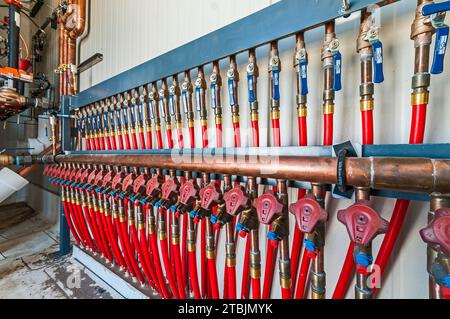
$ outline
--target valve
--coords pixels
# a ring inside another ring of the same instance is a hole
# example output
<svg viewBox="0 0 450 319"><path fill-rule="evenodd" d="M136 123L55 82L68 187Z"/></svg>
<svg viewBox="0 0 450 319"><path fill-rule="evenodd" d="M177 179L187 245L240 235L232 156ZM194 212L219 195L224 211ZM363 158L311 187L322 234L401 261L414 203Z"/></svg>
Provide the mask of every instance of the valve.
<svg viewBox="0 0 450 319"><path fill-rule="evenodd" d="M222 199L222 195L218 186L217 183L214 181L209 184L209 185L205 187L200 190L200 199L195 210L191 211L190 216L194 219L194 223L196 223L203 218L211 216L211 212L213 207L221 203Z"/></svg>
<svg viewBox="0 0 450 319"><path fill-rule="evenodd" d="M161 206L165 208L166 210L168 209L176 203L178 196L180 187L180 183L176 177L172 177L168 179L167 179L162 186L162 195Z"/></svg>
<svg viewBox="0 0 450 319"><path fill-rule="evenodd" d="M433 219L429 225L425 228L420 231L420 234L424 242L431 245L436 246L438 250L442 251L446 256L450 257L450 235L449 237L450 229L450 208L443 208L436 211Z"/></svg>
<svg viewBox="0 0 450 319"><path fill-rule="evenodd" d="M299 75L301 86L301 90L300 95L304 96L308 95L309 92L308 87L308 78L307 74L308 58L307 52L305 48L302 48L297 51L295 58L299 66Z"/></svg>
<svg viewBox="0 0 450 319"><path fill-rule="evenodd" d="M254 200L253 205L256 209L259 221L263 224L270 225L272 226L272 228L268 235L269 240L273 242L277 242L281 240L286 235L286 231L284 231L283 222L283 206L278 200L276 196L271 192L267 192L258 198Z"/></svg>
<svg viewBox="0 0 450 319"><path fill-rule="evenodd" d="M444 66L444 60L447 47L448 40L449 34L449 26L445 24L446 11L439 11L431 15L431 22L433 26L436 30L436 35L433 62L431 68L431 74L439 74L443 72ZM442 6L441 10L442 9L448 10ZM424 8L428 6L424 6L423 10L426 11ZM434 4L437 5L443 5L441 4Z"/></svg>
<svg viewBox="0 0 450 319"><path fill-rule="evenodd" d="M342 56L339 50L340 46L340 41L337 39L333 39L329 44L327 51L333 54L333 74L334 72L333 81L333 90L336 92L341 90L342 88Z"/></svg>
<svg viewBox="0 0 450 319"><path fill-rule="evenodd" d="M237 73L235 69L234 68L230 68L227 72L228 83L229 101L231 107L233 107L237 104L237 100L235 94L235 88L237 77Z"/></svg>
<svg viewBox="0 0 450 319"><path fill-rule="evenodd" d="M383 47L382 43L379 38L379 32L376 27L372 27L367 33L364 39L370 43L372 48L372 56L374 68L373 72L373 83L380 83L384 82L383 63L384 58L383 57Z"/></svg>
<svg viewBox="0 0 450 319"><path fill-rule="evenodd" d="M328 218L328 214L322 207L318 202L314 195L308 195L294 204L290 205L289 211L295 216L298 226L300 230L306 233L313 233L317 225L321 222L325 222Z"/></svg>
<svg viewBox="0 0 450 319"><path fill-rule="evenodd" d="M219 228L231 221L234 217L238 215L243 211L250 206L250 202L245 192L244 186L238 186L225 193L224 198L223 196L224 203L218 206L217 210L215 215L211 216L211 222L216 225L214 227Z"/></svg>
<svg viewBox="0 0 450 319"><path fill-rule="evenodd" d="M191 181L187 181L181 185L179 192L179 200L177 204L175 206L176 211L180 213L181 214L187 213L188 211L193 209L195 204L198 199L199 189L197 185L193 182Z"/></svg>
<svg viewBox="0 0 450 319"><path fill-rule="evenodd" d="M272 74L273 81L272 82L273 100L278 101L280 100L280 85L279 81L280 67L280 60L278 56L273 56L270 60L269 64L269 68Z"/></svg>
<svg viewBox="0 0 450 319"><path fill-rule="evenodd" d="M339 221L345 225L352 241L356 244L362 246L366 246L379 234L386 233L389 227L389 222L382 218L380 216L376 211L369 206L369 201L362 200L344 210L339 210L337 217Z"/></svg>

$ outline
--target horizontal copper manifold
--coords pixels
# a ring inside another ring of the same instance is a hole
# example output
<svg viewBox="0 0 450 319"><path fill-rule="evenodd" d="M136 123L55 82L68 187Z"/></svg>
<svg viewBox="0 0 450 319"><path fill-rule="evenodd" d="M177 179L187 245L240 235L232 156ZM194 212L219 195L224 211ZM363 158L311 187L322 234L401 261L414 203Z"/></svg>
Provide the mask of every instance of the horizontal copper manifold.
<svg viewBox="0 0 450 319"><path fill-rule="evenodd" d="M180 155L176 154L168 155L74 155L58 155L54 160L52 156L43 157L44 162L50 163L54 161L62 163L89 164L163 169L254 177L288 180L324 184L337 184L337 158L327 157L247 156L199 155ZM450 160L418 158L394 158L371 157L367 158L346 158L345 163L346 184L350 186L383 190L390 190L425 193L450 193Z"/></svg>

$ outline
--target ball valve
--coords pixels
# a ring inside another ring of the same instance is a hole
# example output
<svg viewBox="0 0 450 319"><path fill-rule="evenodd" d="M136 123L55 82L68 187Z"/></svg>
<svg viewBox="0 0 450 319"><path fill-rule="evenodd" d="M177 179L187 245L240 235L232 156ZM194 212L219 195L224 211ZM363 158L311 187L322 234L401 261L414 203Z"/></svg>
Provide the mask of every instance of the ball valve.
<svg viewBox="0 0 450 319"><path fill-rule="evenodd" d="M372 241L378 234L386 233L389 227L389 222L380 217L380 216L374 209L369 206L369 201L362 200L364 201L359 201L355 204L344 210L339 211L337 216L339 221L345 225L352 241L356 244L361 246L365 246L372 242Z"/></svg>
<svg viewBox="0 0 450 319"><path fill-rule="evenodd" d="M282 220L283 214L283 206L278 200L276 196L271 192L267 192L258 198L254 201L253 205L256 209L258 217L260 223L272 226L271 230L268 234L268 239L273 242L277 242L281 240L285 237L287 233L283 226Z"/></svg>
<svg viewBox="0 0 450 319"><path fill-rule="evenodd" d="M147 197L144 204L152 205L152 206L156 204L159 200L161 195L161 189L163 182L162 177L158 175L151 178L148 182L146 188L146 193Z"/></svg>
<svg viewBox="0 0 450 319"><path fill-rule="evenodd" d="M199 193L199 188L196 183L191 181L187 181L181 185L179 192L179 199L177 204L172 208L178 212L175 214L183 214L193 209L195 204L198 199Z"/></svg>
<svg viewBox="0 0 450 319"><path fill-rule="evenodd" d="M170 177L172 178L167 179L162 186L162 198L160 202L161 207L165 208L167 211L172 206L177 203L180 188L180 184L177 178L175 177Z"/></svg>
<svg viewBox="0 0 450 319"><path fill-rule="evenodd" d="M222 194L216 182L212 182L207 186L200 190L200 199L195 210L191 211L190 216L194 219L194 223L196 223L203 218L211 216L211 213L214 206L221 204L222 200Z"/></svg>
<svg viewBox="0 0 450 319"><path fill-rule="evenodd" d="M245 192L244 187L238 186L225 193L224 198L224 205L219 205L215 215L211 216L211 220L217 227L221 227L232 220L232 219L250 206L250 202Z"/></svg>
<svg viewBox="0 0 450 319"><path fill-rule="evenodd" d="M420 231L420 234L424 242L430 245L434 246L448 257L450 257L450 208L443 208L445 209L440 209L435 212L435 217L428 226Z"/></svg>
<svg viewBox="0 0 450 319"><path fill-rule="evenodd" d="M326 222L328 218L328 214L321 206L316 199L314 195L307 195L306 197L296 202L295 204L291 204L289 210L295 217L299 228L305 233L312 233L320 222Z"/></svg>

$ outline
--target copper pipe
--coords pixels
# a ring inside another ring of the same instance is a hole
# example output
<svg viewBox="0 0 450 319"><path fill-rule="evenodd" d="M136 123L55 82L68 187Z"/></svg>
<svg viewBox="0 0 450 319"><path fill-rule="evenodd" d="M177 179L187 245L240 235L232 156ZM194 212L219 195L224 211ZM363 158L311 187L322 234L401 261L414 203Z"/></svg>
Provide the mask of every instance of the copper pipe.
<svg viewBox="0 0 450 319"><path fill-rule="evenodd" d="M47 156L41 159L46 163L76 163L130 166L179 170L232 175L302 181L321 184L337 184L337 158L325 157L279 157L263 156L255 157L243 156L226 158L221 156L203 155L185 155L181 156L169 155L113 155L58 155L54 158ZM345 163L346 182L349 186L378 189L427 193L450 193L450 160L440 159L406 158L370 157L368 158L346 158Z"/></svg>

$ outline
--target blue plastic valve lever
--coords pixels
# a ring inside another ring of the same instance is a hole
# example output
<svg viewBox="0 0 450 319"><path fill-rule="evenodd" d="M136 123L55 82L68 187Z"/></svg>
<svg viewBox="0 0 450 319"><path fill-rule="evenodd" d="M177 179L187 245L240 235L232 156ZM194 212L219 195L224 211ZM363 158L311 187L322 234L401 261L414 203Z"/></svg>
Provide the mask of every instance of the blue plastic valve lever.
<svg viewBox="0 0 450 319"><path fill-rule="evenodd" d="M217 79L217 75L216 73L212 73L210 78L211 86L210 84L211 94L211 107L212 109L216 109L217 108L216 89Z"/></svg>
<svg viewBox="0 0 450 319"><path fill-rule="evenodd" d="M256 100L254 88L254 76L255 66L253 62L247 65L247 71L248 89L249 103L254 103Z"/></svg>
<svg viewBox="0 0 450 319"><path fill-rule="evenodd" d="M187 95L188 87L188 83L186 80L182 85L182 96L183 106L185 114L189 113L188 112L188 100Z"/></svg>
<svg viewBox="0 0 450 319"><path fill-rule="evenodd" d="M383 47L382 43L379 38L379 33L377 28L371 28L364 39L371 44L372 50L374 70L374 80L373 78L374 83L380 83L384 82L383 61L384 60L383 55Z"/></svg>
<svg viewBox="0 0 450 319"><path fill-rule="evenodd" d="M235 77L235 70L232 68L230 68L227 73L228 81L229 100L230 106L235 106L236 104L236 98L234 93Z"/></svg>
<svg viewBox="0 0 450 319"><path fill-rule="evenodd" d="M160 90L160 94L159 92L160 97L159 101L160 113L161 117L164 118L166 117L165 109L164 104L164 100L165 92L164 90Z"/></svg>
<svg viewBox="0 0 450 319"><path fill-rule="evenodd" d="M307 52L305 48L301 48L298 52L297 51L296 58L299 63L299 77L301 85L301 90L300 94L303 96L307 96L309 92L308 87L307 64L308 66Z"/></svg>
<svg viewBox="0 0 450 319"><path fill-rule="evenodd" d="M196 107L198 112L202 111L201 110L201 92L202 80L200 77L196 80L195 84L196 90L195 88L196 100Z"/></svg>
<svg viewBox="0 0 450 319"><path fill-rule="evenodd" d="M434 14L441 12L449 11L450 9L450 1L446 1L438 3L430 4L423 6L422 11L422 15L425 16L431 15Z"/></svg>
<svg viewBox="0 0 450 319"><path fill-rule="evenodd" d="M272 70L272 84L273 96L273 100L280 100L280 91L279 74L280 70L279 68L280 60L279 62L279 57L275 56L276 57L272 57L270 62L270 66Z"/></svg>
<svg viewBox="0 0 450 319"><path fill-rule="evenodd" d="M171 116L175 116L175 108L174 104L175 92L175 86L172 85L169 89L169 106L170 114Z"/></svg>
<svg viewBox="0 0 450 319"><path fill-rule="evenodd" d="M154 111L153 109L155 100L154 98L154 94L152 91L149 95L149 107L150 115L151 119L154 119Z"/></svg>
<svg viewBox="0 0 450 319"><path fill-rule="evenodd" d="M333 90L336 91L340 91L342 88L342 56L339 50L340 44L339 40L335 39L329 44L328 51L332 53L333 53L333 69L334 73L333 80Z"/></svg>
<svg viewBox="0 0 450 319"><path fill-rule="evenodd" d="M142 94L139 98L138 105L139 121L141 125L144 122L143 117L144 119L143 110L143 106L145 102L145 98Z"/></svg>
<svg viewBox="0 0 450 319"><path fill-rule="evenodd" d="M434 52L434 57L431 69L431 74L439 74L443 72L444 68L444 60L447 47L448 40L449 34L449 26L444 23L446 14L444 10L444 12L439 12L431 16L431 21L433 26L436 30L436 36Z"/></svg>

